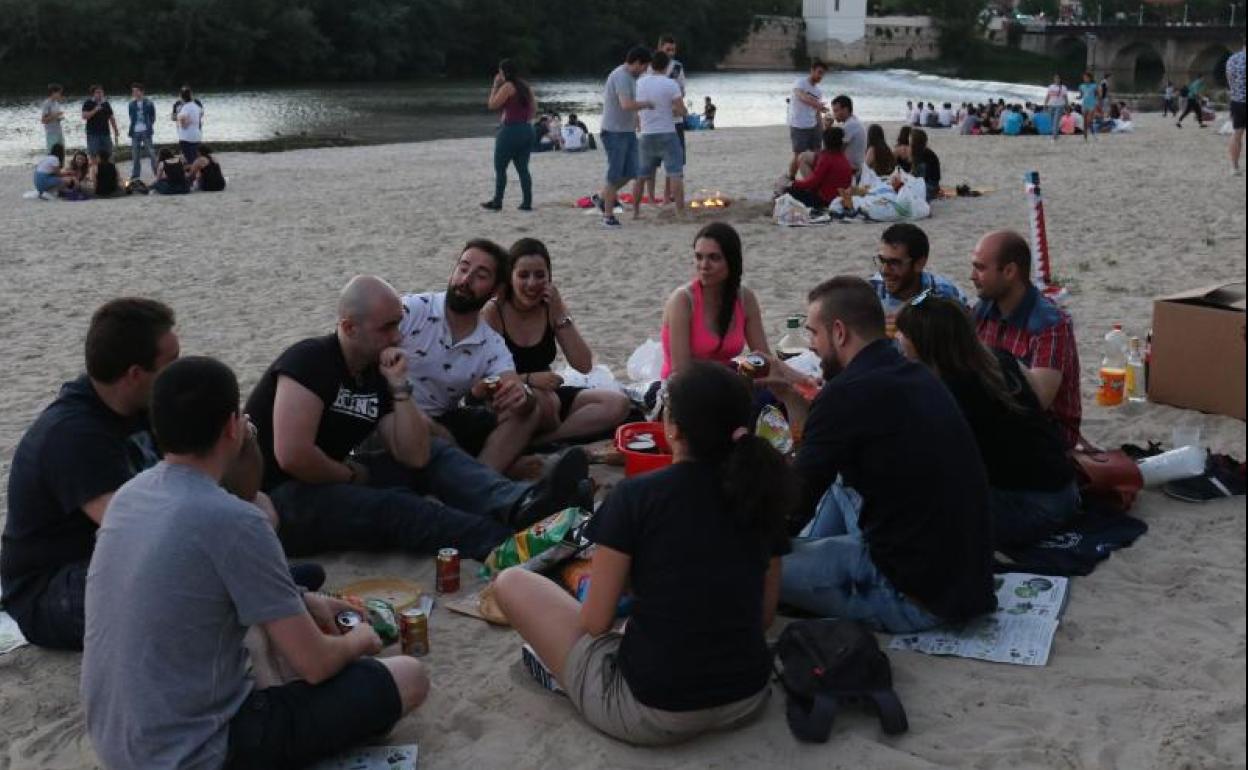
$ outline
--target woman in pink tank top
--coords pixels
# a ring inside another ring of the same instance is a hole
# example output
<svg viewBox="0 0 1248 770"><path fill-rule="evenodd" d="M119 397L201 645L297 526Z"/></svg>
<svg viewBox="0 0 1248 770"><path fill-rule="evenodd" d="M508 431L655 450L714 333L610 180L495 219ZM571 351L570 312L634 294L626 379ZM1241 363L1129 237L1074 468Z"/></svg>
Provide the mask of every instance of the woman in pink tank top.
<svg viewBox="0 0 1248 770"><path fill-rule="evenodd" d="M535 97L529 84L519 77L517 64L513 60L505 59L499 65L487 104L490 110L502 110L501 123L497 131L494 150L495 191L492 199L481 204L482 208L494 211L501 210L507 181L507 169L510 164L515 166L522 190L521 211L529 211L532 207L532 183L528 166L535 139L531 122L536 109Z"/></svg>
<svg viewBox="0 0 1248 770"><path fill-rule="evenodd" d="M688 366L693 360L710 360L726 365L746 349L770 355L770 349L764 332L759 304L753 292L741 285L743 261L740 237L731 225L714 221L702 228L694 239L695 280L672 293L665 306L661 336L664 362L660 377L664 379Z"/></svg>

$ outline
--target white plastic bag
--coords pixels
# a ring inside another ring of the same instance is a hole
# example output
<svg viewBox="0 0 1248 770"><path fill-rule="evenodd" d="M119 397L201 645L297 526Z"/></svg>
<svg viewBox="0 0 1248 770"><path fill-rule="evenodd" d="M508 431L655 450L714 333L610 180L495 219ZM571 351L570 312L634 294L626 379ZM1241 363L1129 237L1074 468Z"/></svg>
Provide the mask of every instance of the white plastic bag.
<svg viewBox="0 0 1248 770"><path fill-rule="evenodd" d="M919 177L907 176L902 188L897 192L895 203L896 221L910 221L927 218L931 213L931 209L926 197L927 191L925 180Z"/></svg>
<svg viewBox="0 0 1248 770"><path fill-rule="evenodd" d="M616 379L614 375L607 366L599 364L593 367L587 375L568 367L557 373L563 380L563 385L573 387L610 390L620 392L625 392L623 387Z"/></svg>
<svg viewBox="0 0 1248 770"><path fill-rule="evenodd" d="M652 339L647 339L628 358L626 369L629 379L633 382L649 382L659 379L662 369L663 355L660 343Z"/></svg>
<svg viewBox="0 0 1248 770"><path fill-rule="evenodd" d="M775 200L773 211L773 219L775 224L783 226L805 226L810 224L810 212L809 208L793 197L786 193Z"/></svg>

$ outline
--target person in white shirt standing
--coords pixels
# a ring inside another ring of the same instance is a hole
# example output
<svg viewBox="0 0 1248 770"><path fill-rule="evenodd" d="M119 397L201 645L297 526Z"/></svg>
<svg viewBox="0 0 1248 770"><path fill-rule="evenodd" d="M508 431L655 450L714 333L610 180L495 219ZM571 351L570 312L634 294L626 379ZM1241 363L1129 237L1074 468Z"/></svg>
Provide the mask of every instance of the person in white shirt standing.
<svg viewBox="0 0 1248 770"><path fill-rule="evenodd" d="M822 148L822 116L828 110L823 101L823 93L818 85L822 80L827 70L827 64L815 58L811 64L809 74L798 79L795 84L789 102L788 124L793 154L787 177L790 180L794 179L804 153L818 153Z"/></svg>
<svg viewBox="0 0 1248 770"><path fill-rule="evenodd" d="M677 49L677 43L673 35L665 34L660 37L657 50L669 56L669 62L663 74L677 83L679 87L682 101L686 98L687 88L684 66L676 57ZM678 140L687 165L687 148L685 132L685 121L683 117L674 123ZM671 175L665 178L665 187L664 200L670 202L673 198L673 183Z"/></svg>
<svg viewBox="0 0 1248 770"><path fill-rule="evenodd" d="M203 109L198 100L194 99L190 87L183 87L180 94L181 104L174 117L177 127L178 140L184 164L193 164L198 157L198 149L202 141Z"/></svg>
<svg viewBox="0 0 1248 770"><path fill-rule="evenodd" d="M1052 82L1046 92L1044 105L1051 122L1051 135L1052 141L1056 142L1060 131L1060 121L1068 103L1068 92L1060 75L1055 74Z"/></svg>
<svg viewBox="0 0 1248 770"><path fill-rule="evenodd" d="M653 105L639 112L640 132L640 157L641 173L634 184L633 219L639 218L642 195L648 186L653 198L657 171L662 164L671 190L664 199L675 201L679 213L684 211L684 150L679 140L676 125L687 113L681 90L676 80L665 74L670 60L662 50L655 52L649 73L640 78L637 84L637 100Z"/></svg>

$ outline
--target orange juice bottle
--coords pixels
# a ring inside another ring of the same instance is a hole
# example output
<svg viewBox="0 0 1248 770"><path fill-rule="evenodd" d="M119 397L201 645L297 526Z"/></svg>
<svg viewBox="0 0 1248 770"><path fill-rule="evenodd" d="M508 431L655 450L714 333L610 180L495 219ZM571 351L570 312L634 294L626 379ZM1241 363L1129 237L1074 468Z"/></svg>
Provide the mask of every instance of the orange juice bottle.
<svg viewBox="0 0 1248 770"><path fill-rule="evenodd" d="M1100 369L1100 387L1097 394L1097 402L1102 406L1116 406L1123 403L1125 396L1127 373L1127 348L1128 340L1120 324L1115 324L1105 338L1105 350Z"/></svg>

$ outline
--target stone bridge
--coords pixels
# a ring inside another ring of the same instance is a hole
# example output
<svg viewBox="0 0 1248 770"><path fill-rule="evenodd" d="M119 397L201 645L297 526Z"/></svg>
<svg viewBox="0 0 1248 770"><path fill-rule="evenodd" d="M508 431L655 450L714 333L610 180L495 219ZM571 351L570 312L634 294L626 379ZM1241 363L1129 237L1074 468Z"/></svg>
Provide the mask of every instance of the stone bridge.
<svg viewBox="0 0 1248 770"><path fill-rule="evenodd" d="M1208 85L1225 87L1225 63L1230 54L1242 47L1245 28L1226 26L1057 25L1029 25L1024 28L1020 44L1023 49L1069 61L1080 61L1095 73L1112 72L1117 90L1142 92L1154 90L1168 78L1178 86L1197 76L1204 77Z"/></svg>

